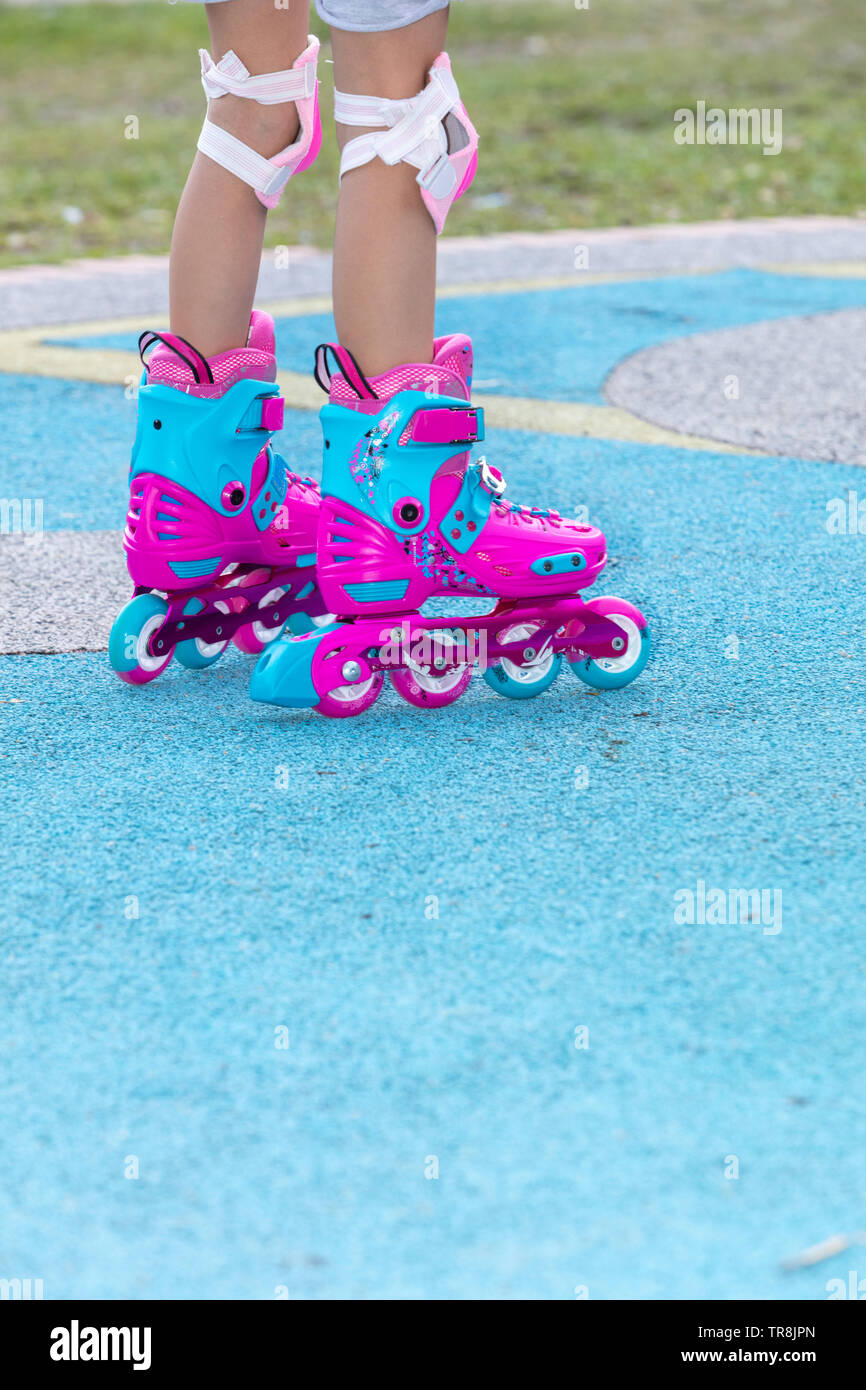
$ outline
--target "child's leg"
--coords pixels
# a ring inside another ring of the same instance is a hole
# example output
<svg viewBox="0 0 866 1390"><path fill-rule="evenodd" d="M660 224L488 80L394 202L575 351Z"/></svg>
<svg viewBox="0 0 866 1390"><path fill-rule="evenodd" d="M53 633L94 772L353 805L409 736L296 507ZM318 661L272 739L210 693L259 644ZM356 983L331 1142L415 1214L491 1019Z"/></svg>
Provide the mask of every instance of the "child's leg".
<svg viewBox="0 0 866 1390"><path fill-rule="evenodd" d="M198 151L179 204L171 246L170 276L171 330L190 341L207 357L245 344L258 276L267 212L251 187ZM275 6L274 0L231 0L227 3L207 4L213 58L217 62L232 48L253 76L289 69L306 47L310 4L295 0L286 8ZM293 142L299 129L295 102L266 105L228 93L208 103L209 119L269 159Z"/></svg>
<svg viewBox="0 0 866 1390"><path fill-rule="evenodd" d="M378 158L346 173L341 182L335 230L333 286L335 320L339 342L351 351L367 375L377 375L403 362L429 362L432 358L434 327L436 231L416 184L417 169L403 162L390 166ZM335 87L344 93L399 99L414 96L424 88L431 64L444 47L448 13L445 8L403 28L371 34L332 29ZM355 126L337 125L339 147L365 131Z"/></svg>

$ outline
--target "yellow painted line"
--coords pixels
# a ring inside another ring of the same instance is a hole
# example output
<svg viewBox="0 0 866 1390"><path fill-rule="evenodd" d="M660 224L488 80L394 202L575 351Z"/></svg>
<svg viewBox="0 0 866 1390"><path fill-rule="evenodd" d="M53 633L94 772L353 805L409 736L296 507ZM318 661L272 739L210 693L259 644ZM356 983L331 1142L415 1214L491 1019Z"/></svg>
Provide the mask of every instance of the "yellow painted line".
<svg viewBox="0 0 866 1390"><path fill-rule="evenodd" d="M136 353L122 350L69 348L45 344L41 340L49 330L43 329L18 330L0 334L0 372L26 374L52 378L86 381L117 386L125 384L130 376L137 382L142 369ZM100 330L105 331L107 325L103 323Z"/></svg>
<svg viewBox="0 0 866 1390"><path fill-rule="evenodd" d="M657 427L617 407L587 405L578 403L475 394L476 402L484 407L487 424L492 428L507 428L540 433L622 440L695 450L742 454L754 451ZM0 335L0 372L10 372L115 386L137 383L142 368L136 353L113 349L84 349L49 346L38 341L45 330L28 329ZM322 393L310 375L280 369L279 384L288 408L317 412L323 401Z"/></svg>
<svg viewBox="0 0 866 1390"><path fill-rule="evenodd" d="M525 430L529 432L615 440L709 452L764 456L762 452L657 426L621 408L570 402L491 396L473 393L473 401L484 408L486 424L494 428Z"/></svg>
<svg viewBox="0 0 866 1390"><path fill-rule="evenodd" d="M137 379L141 369L136 355L122 350L87 348L64 348L58 345L65 340L74 340L109 333L128 333L137 337L142 327L141 316L125 317L14 330L0 333L0 372L14 372L115 384L134 374ZM438 298L449 299L462 297L609 283L650 278L644 271L592 275L576 272L570 277L529 278L522 280L496 280L444 287L438 291ZM328 295L270 301L260 306L277 318L298 318L332 311L332 300Z"/></svg>
<svg viewBox="0 0 866 1390"><path fill-rule="evenodd" d="M484 409L486 424L491 428L512 429L538 433L617 440L696 450L749 455L755 451L658 427L620 408L577 403L488 395L475 392L472 401ZM280 371L279 384L289 408L318 411L324 399L321 392L312 379L303 374Z"/></svg>
<svg viewBox="0 0 866 1390"><path fill-rule="evenodd" d="M539 433L610 439L694 450L739 454L758 452L655 426L620 408L577 403L477 394L477 403L483 407L490 428L507 428ZM0 372L9 372L116 386L137 383L141 369L137 354L117 349L64 348L40 342L45 330L26 329L0 335ZM322 393L309 374L280 370L279 384L288 408L317 411L322 403ZM79 336L81 327L65 330L69 336ZM111 324L119 332L117 320Z"/></svg>
<svg viewBox="0 0 866 1390"><path fill-rule="evenodd" d="M760 266L761 270L781 275L829 278L866 278L866 262L862 261L830 262L768 264Z"/></svg>
<svg viewBox="0 0 866 1390"><path fill-rule="evenodd" d="M117 386L137 384L142 368L137 353L120 349L63 347L64 339L76 340L108 332L137 334L141 326L140 316L63 325L21 329L0 333L0 373L15 373ZM757 451L659 427L617 407L479 394L476 401L484 407L488 426L540 433L616 440L678 448L736 454L761 454ZM494 281L447 287L439 297L454 297L650 278L644 271L617 274L523 281ZM310 374L280 370L279 383L289 408L318 411L323 396ZM276 317L298 317L330 311L332 302L325 296L271 302L263 307Z"/></svg>
<svg viewBox="0 0 866 1390"><path fill-rule="evenodd" d="M463 284L452 284L437 288L437 299L447 299L494 294L517 293L542 289L582 288L587 286L671 278L685 274L712 274L716 271L702 269L694 272L684 272L680 270L641 270L593 273L577 270L568 275L518 279L479 281Z"/></svg>

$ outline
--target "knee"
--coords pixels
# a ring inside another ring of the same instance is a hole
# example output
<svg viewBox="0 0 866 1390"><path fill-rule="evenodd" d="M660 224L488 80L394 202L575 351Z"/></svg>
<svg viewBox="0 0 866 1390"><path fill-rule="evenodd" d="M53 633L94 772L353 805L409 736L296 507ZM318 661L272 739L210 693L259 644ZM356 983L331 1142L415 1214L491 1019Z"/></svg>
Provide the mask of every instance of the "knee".
<svg viewBox="0 0 866 1390"><path fill-rule="evenodd" d="M290 102L265 106L228 93L216 100L208 100L208 119L266 158L271 158L296 140L301 129L296 103Z"/></svg>

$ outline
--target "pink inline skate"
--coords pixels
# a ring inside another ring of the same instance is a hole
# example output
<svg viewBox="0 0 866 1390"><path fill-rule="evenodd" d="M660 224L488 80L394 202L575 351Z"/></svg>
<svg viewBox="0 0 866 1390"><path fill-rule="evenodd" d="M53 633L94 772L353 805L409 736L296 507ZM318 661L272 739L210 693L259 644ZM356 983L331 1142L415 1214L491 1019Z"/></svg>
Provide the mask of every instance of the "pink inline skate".
<svg viewBox="0 0 866 1390"><path fill-rule="evenodd" d="M493 691L521 699L544 692L557 676L564 655L580 680L599 689L624 687L644 670L651 647L645 618L633 604L611 597L584 600L579 594L599 576L606 562L605 537L599 529L567 520L554 511L520 506L506 500L503 476L482 458L470 462L470 446L484 437L482 411L469 403L473 353L468 337L455 335L436 340L433 364L408 364L367 381L348 351L330 343L317 349L316 377L331 399L321 412L324 437L322 500L318 531L317 577L325 607L339 619L301 637L285 634L260 657L251 682L251 698L278 705L315 708L332 717L359 714L377 699L387 672L397 692L411 704L429 707L451 704L467 688L476 659ZM474 595L487 610L471 617L433 617L418 611L431 596ZM339 369L330 375L327 361L332 354Z"/></svg>
<svg viewBox="0 0 866 1390"><path fill-rule="evenodd" d="M170 334L144 333L139 342L143 362L152 347L139 392L138 428L130 468L130 501L123 544L135 595L116 618L109 639L109 660L122 680L136 685L151 681L164 671L173 656L186 668L201 669L214 663L232 640L245 652L260 653L289 623L292 631L307 631L324 608L315 580L316 540L320 494L314 481L291 472L269 441L283 423L283 401L277 386L273 320L265 313L253 312L246 346L208 360L182 339Z"/></svg>

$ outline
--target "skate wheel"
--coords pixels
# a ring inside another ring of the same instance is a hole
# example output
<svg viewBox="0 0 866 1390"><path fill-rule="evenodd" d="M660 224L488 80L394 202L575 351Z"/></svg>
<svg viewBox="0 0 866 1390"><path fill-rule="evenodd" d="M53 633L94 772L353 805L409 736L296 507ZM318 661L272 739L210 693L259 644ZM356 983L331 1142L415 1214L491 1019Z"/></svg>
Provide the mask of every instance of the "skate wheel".
<svg viewBox="0 0 866 1390"><path fill-rule="evenodd" d="M626 637L626 645L621 656L594 658L584 656L569 662L572 670L581 681L594 688L602 690L623 688L640 675L649 660L651 645L650 635L645 619L638 609L624 600L612 596L587 600L586 606L614 622L622 629ZM566 636L571 636L569 624L566 628Z"/></svg>
<svg viewBox="0 0 866 1390"><path fill-rule="evenodd" d="M346 718L361 714L373 704L380 695L384 682L384 671L378 670L365 680L332 689L326 693L320 694L316 707L319 713L330 718Z"/></svg>
<svg viewBox="0 0 866 1390"><path fill-rule="evenodd" d="M152 652L150 645L163 623L169 606L165 600L152 593L138 595L128 602L117 616L111 630L108 648L110 663L119 677L129 684L143 684L154 680L169 665L174 649L169 646L166 652Z"/></svg>
<svg viewBox="0 0 866 1390"><path fill-rule="evenodd" d="M547 646L536 652L535 645L531 640L542 625L530 622L513 625L496 633L496 639L501 642L523 642L535 652L532 657L519 663L509 658L504 658L483 670L483 679L497 693L508 698L519 699L532 698L546 691L557 678L562 664L562 657Z"/></svg>
<svg viewBox="0 0 866 1390"><path fill-rule="evenodd" d="M257 607L262 612L263 616L239 627L233 637L234 644L242 651L248 654L260 654L270 642L276 639L282 630L283 624L268 624L266 618L266 610L273 604L281 599L291 586L277 586L272 589L259 600ZM233 587L241 588L258 583L267 578L268 570L257 570L243 576Z"/></svg>
<svg viewBox="0 0 866 1390"><path fill-rule="evenodd" d="M226 649L229 639L208 643L198 637L177 644L175 651L176 658L185 668L195 670L204 669L214 664ZM192 599L184 609L184 614L190 616L201 611L205 606L202 600ZM219 600L214 603L215 610L228 615L230 610L226 602Z"/></svg>
<svg viewBox="0 0 866 1390"><path fill-rule="evenodd" d="M418 664L394 669L391 673L392 684L399 695L410 704L419 707L433 708L442 707L456 701L466 689L471 679L472 663L450 667L440 674L431 666ZM444 651L455 648L456 643L454 637L443 630L438 630L431 636L434 653L437 647Z"/></svg>

